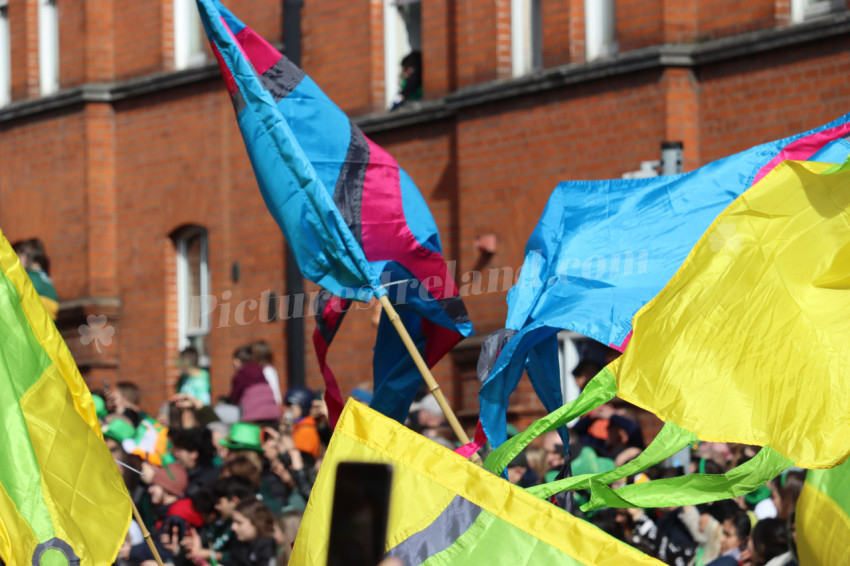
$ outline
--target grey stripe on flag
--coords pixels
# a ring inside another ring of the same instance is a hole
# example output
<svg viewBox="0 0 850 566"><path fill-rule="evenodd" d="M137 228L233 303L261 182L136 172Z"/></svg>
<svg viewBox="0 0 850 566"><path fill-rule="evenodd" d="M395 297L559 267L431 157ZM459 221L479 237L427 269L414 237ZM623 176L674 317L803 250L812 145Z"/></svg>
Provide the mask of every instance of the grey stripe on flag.
<svg viewBox="0 0 850 566"><path fill-rule="evenodd" d="M351 130L350 143L334 189L333 199L346 223L360 246L363 246L362 237L361 213L365 176L370 157L370 150L364 134L354 123L350 122Z"/></svg>
<svg viewBox="0 0 850 566"><path fill-rule="evenodd" d="M507 329L501 329L489 335L483 342L477 365L477 373L480 383L485 383L489 377L499 354L502 349L513 336L517 334L517 330Z"/></svg>
<svg viewBox="0 0 850 566"><path fill-rule="evenodd" d="M231 99L237 118L243 109L244 110L246 106L246 102L242 94L241 90L237 89L231 98Z"/></svg>
<svg viewBox="0 0 850 566"><path fill-rule="evenodd" d="M470 318L462 299L458 294L457 296L444 298L438 300L438 303L455 324L460 324L470 322Z"/></svg>
<svg viewBox="0 0 850 566"><path fill-rule="evenodd" d="M456 495L447 507L427 528L412 535L390 550L387 555L399 557L408 566L417 566L432 556L445 550L470 528L481 512L481 508L469 501Z"/></svg>
<svg viewBox="0 0 850 566"><path fill-rule="evenodd" d="M305 75L304 71L289 61L285 56L281 56L277 63L262 74L260 78L263 87L270 92L276 103L284 98L295 89L302 80Z"/></svg>

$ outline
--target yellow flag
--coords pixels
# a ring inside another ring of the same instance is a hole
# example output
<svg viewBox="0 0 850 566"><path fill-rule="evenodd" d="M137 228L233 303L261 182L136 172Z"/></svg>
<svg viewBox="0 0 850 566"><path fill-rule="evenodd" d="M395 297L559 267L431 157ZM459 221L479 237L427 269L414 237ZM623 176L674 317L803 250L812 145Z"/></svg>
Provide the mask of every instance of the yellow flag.
<svg viewBox="0 0 850 566"><path fill-rule="evenodd" d="M26 564L56 566L67 564L98 566L113 563L130 523L130 502L122 479L101 434L92 398L68 350L6 238L0 233L0 556L9 566Z"/></svg>
<svg viewBox="0 0 850 566"><path fill-rule="evenodd" d="M832 468L850 455L850 291L850 172L846 166L825 174L828 164L785 161L733 203L712 224L667 286L634 317L633 337L624 355L608 367L616 376L619 396L697 434L703 440L737 442L771 447L803 468Z"/></svg>
<svg viewBox="0 0 850 566"><path fill-rule="evenodd" d="M336 468L339 462L348 461L387 463L393 466L392 490L386 546L387 554L400 558L405 565L431 564L473 566L518 566L546 564L569 566L662 565L659 561L608 535L596 527L533 495L360 403L349 399L337 425L303 518L290 562L294 566L325 566L327 557Z"/></svg>

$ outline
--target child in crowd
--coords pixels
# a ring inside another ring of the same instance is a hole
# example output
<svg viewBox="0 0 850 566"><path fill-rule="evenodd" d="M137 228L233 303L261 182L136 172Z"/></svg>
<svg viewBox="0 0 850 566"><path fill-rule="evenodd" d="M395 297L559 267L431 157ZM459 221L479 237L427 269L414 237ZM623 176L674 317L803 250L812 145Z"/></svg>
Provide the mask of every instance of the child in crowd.
<svg viewBox="0 0 850 566"><path fill-rule="evenodd" d="M193 347L187 347L180 354L178 362L178 366L181 372L177 386L177 393L181 393L189 395L200 401L204 405L210 405L211 401L211 394L210 377L208 371L199 367L199 352Z"/></svg>
<svg viewBox="0 0 850 566"><path fill-rule="evenodd" d="M238 542L233 545L231 552L230 566L276 566L276 548L274 536L274 518L270 510L262 501L248 498L239 503L234 510L232 528Z"/></svg>

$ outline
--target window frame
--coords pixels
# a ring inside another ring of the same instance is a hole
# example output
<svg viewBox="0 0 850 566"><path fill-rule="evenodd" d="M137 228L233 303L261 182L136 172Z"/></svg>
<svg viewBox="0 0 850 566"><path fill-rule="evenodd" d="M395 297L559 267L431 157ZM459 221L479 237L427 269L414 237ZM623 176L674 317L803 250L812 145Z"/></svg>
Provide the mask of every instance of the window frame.
<svg viewBox="0 0 850 566"><path fill-rule="evenodd" d="M616 9L615 0L585 0L585 60L589 62L614 56L617 52L618 48L616 37Z"/></svg>
<svg viewBox="0 0 850 566"><path fill-rule="evenodd" d="M8 14L8 0L0 0L0 107L7 105L11 102L11 35Z"/></svg>
<svg viewBox="0 0 850 566"><path fill-rule="evenodd" d="M393 103L395 97L398 93L400 63L403 57L414 50L422 51L422 41L421 0L383 0L384 18L384 50L385 108L389 108ZM418 36L411 39L409 31L402 24L402 17L397 9L401 6L409 6L407 5L419 4L420 14ZM399 48L401 42L399 36L400 31L404 31L404 41L407 46L407 52Z"/></svg>
<svg viewBox="0 0 850 566"><path fill-rule="evenodd" d="M174 66L176 70L181 70L201 66L207 61L207 54L204 46L206 35L198 13L195 0L174 0L173 9L174 27L173 32ZM196 41L198 45L193 45Z"/></svg>
<svg viewBox="0 0 850 566"><path fill-rule="evenodd" d="M796 24L801 23L836 12L843 11L846 7L844 0L817 0L811 5L808 0L791 0L791 22Z"/></svg>
<svg viewBox="0 0 850 566"><path fill-rule="evenodd" d="M47 96L59 92L59 31L58 4L57 0L38 0L38 49L39 71L39 91L42 96Z"/></svg>
<svg viewBox="0 0 850 566"><path fill-rule="evenodd" d="M534 72L543 69L542 12L542 0L511 0L511 61L512 77L520 77Z"/></svg>
<svg viewBox="0 0 850 566"><path fill-rule="evenodd" d="M172 238L176 253L177 273L178 346L181 350L191 345L196 346L196 338L202 338L209 335L211 330L211 313L202 307L199 296L194 302L189 287L189 271L190 267L187 253L190 241L199 236L200 240L200 257L198 273L200 296L209 296L211 286L209 264L209 234L206 228L199 226L189 226L181 230ZM198 328L190 328L190 320L193 302L199 310L200 319Z"/></svg>

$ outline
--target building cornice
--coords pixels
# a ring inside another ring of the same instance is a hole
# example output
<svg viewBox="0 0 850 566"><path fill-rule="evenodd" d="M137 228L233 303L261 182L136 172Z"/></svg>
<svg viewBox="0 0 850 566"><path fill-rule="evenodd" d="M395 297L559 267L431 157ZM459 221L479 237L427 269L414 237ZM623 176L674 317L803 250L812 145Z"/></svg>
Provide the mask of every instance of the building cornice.
<svg viewBox="0 0 850 566"><path fill-rule="evenodd" d="M386 131L453 117L459 110L522 96L537 94L567 86L644 71L672 67L694 68L699 66L796 46L810 42L828 39L850 33L850 12L843 12L794 26L755 31L698 43L684 44L664 44L625 52L606 60L558 66L515 79L487 82L464 88L438 99L412 103L394 112L381 112L358 116L354 121L367 133ZM175 72L159 73L113 82L89 83L62 91L52 96L14 102L0 109L0 123L90 103L113 103L150 94L219 79L221 75L214 60L204 66Z"/></svg>

